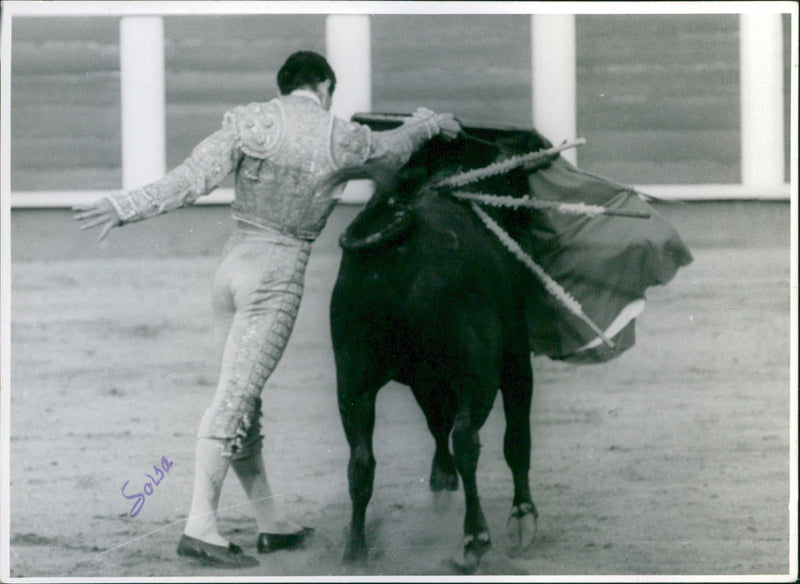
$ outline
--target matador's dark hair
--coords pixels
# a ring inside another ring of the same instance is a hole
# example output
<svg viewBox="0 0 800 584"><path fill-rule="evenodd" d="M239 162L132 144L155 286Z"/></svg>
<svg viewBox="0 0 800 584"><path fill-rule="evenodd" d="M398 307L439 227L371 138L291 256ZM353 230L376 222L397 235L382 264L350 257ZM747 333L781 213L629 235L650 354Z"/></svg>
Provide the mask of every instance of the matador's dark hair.
<svg viewBox="0 0 800 584"><path fill-rule="evenodd" d="M277 83L281 94L286 95L299 88L306 86L314 88L320 83L326 80L331 80L329 92L332 96L336 83L336 75L324 56L312 51L300 51L292 54L286 61L277 74Z"/></svg>

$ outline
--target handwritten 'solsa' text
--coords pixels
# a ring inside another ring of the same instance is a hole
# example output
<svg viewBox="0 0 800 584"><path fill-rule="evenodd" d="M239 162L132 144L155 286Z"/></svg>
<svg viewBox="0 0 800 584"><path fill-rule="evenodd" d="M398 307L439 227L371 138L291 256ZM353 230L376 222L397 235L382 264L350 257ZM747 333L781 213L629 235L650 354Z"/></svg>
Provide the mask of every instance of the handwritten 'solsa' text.
<svg viewBox="0 0 800 584"><path fill-rule="evenodd" d="M126 481L122 487L122 494L126 499L135 501L129 513L130 517L136 517L141 511L144 506L146 498L154 493L156 487L162 482L166 475L175 463L168 460L166 456L162 456L160 463L160 467L153 464L153 472L155 476L145 473L145 476L149 479L143 486L141 492L130 494L126 493L126 489L131 481Z"/></svg>

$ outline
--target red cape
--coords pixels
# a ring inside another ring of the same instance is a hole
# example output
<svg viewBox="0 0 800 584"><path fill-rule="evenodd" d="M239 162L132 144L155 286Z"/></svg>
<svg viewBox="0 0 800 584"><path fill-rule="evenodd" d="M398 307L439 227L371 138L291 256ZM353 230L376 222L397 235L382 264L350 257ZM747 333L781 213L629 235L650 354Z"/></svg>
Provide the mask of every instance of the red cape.
<svg viewBox="0 0 800 584"><path fill-rule="evenodd" d="M674 227L630 189L583 172L560 157L548 167L528 175L531 195L541 199L575 203L579 202L635 211L649 211L650 219L599 215L591 218L552 212L539 212L533 225L521 243L539 265L580 303L585 314L614 341L615 349L608 347L582 322L539 286L531 286L531 302L527 303L529 334L534 352L548 355L552 358L581 363L595 363L613 359L635 343L635 318L644 308L645 292L648 287L669 283L679 268L692 262L692 256Z"/></svg>
<svg viewBox="0 0 800 584"><path fill-rule="evenodd" d="M637 194L630 188L575 168L561 156L551 163L528 175L528 191L531 196L539 199L569 203L582 203L651 213L648 219L600 215L593 217L570 215L554 211L531 210L531 225L524 233L516 235L520 244L542 268L580 304L584 312L616 345L613 349L602 342L589 326L566 308L546 290L538 278L531 273L528 287L527 321L532 351L555 359L578 363L600 363L614 358L635 344L635 317L643 311L646 289L652 286L669 283L679 268L692 262L692 256L675 229ZM508 124L461 120L461 125L468 134L485 142L503 143L535 149L553 145L533 129ZM401 123L406 114L356 114L353 119L379 130L395 127ZM406 166L425 165L437 152L435 147L425 147Z"/></svg>

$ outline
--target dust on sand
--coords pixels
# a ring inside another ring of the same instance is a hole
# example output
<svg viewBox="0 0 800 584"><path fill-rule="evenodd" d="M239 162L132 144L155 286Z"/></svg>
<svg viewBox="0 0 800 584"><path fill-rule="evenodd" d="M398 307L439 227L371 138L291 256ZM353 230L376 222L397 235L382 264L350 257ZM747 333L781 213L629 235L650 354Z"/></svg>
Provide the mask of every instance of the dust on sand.
<svg viewBox="0 0 800 584"><path fill-rule="evenodd" d="M231 572L203 567L174 553L191 497L194 436L197 423L213 392L216 374L208 296L215 258L111 259L14 264L12 270L10 499L11 577L162 577L382 575L433 575L449 573L448 560L460 558L463 492L433 498L426 484L434 447L420 411L407 388L392 383L379 394L375 446L378 463L374 494L368 512L369 564L352 569L341 564L350 507L346 477L348 453L335 402L335 376L326 309L338 262L336 254L313 255L307 278L307 293L290 347L264 394L265 453L275 498L297 522L317 529L303 550L260 556L260 567ZM595 575L788 574L790 557L789 253L786 249L694 249L695 262L666 287L650 290L647 310L638 321L636 346L616 361L598 366L571 366L536 357L531 482L540 517L538 539L529 551L514 555L503 532L512 496L511 478L502 456L503 417L500 399L483 430L478 480L494 543L478 575ZM221 531L254 555L257 528L240 486L231 474L222 493ZM129 516L133 501L123 498L121 485L130 480L127 493L139 492L164 455L174 463L134 518Z"/></svg>

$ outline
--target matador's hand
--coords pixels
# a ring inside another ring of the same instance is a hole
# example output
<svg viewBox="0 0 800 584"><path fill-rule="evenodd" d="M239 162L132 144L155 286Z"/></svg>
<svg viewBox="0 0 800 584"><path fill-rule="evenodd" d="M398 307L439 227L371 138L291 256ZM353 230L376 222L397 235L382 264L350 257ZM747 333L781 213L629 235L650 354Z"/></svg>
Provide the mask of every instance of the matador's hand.
<svg viewBox="0 0 800 584"><path fill-rule="evenodd" d="M82 223L81 228L83 230L90 229L96 227L101 227L100 235L98 237L98 243L103 240L112 228L121 225L120 219L111 203L108 199L103 198L89 204L77 205L73 207L74 219Z"/></svg>
<svg viewBox="0 0 800 584"><path fill-rule="evenodd" d="M440 134L445 140L449 141L455 139L459 135L462 130L461 126L452 113L445 113L443 114L439 114L440 124Z"/></svg>

